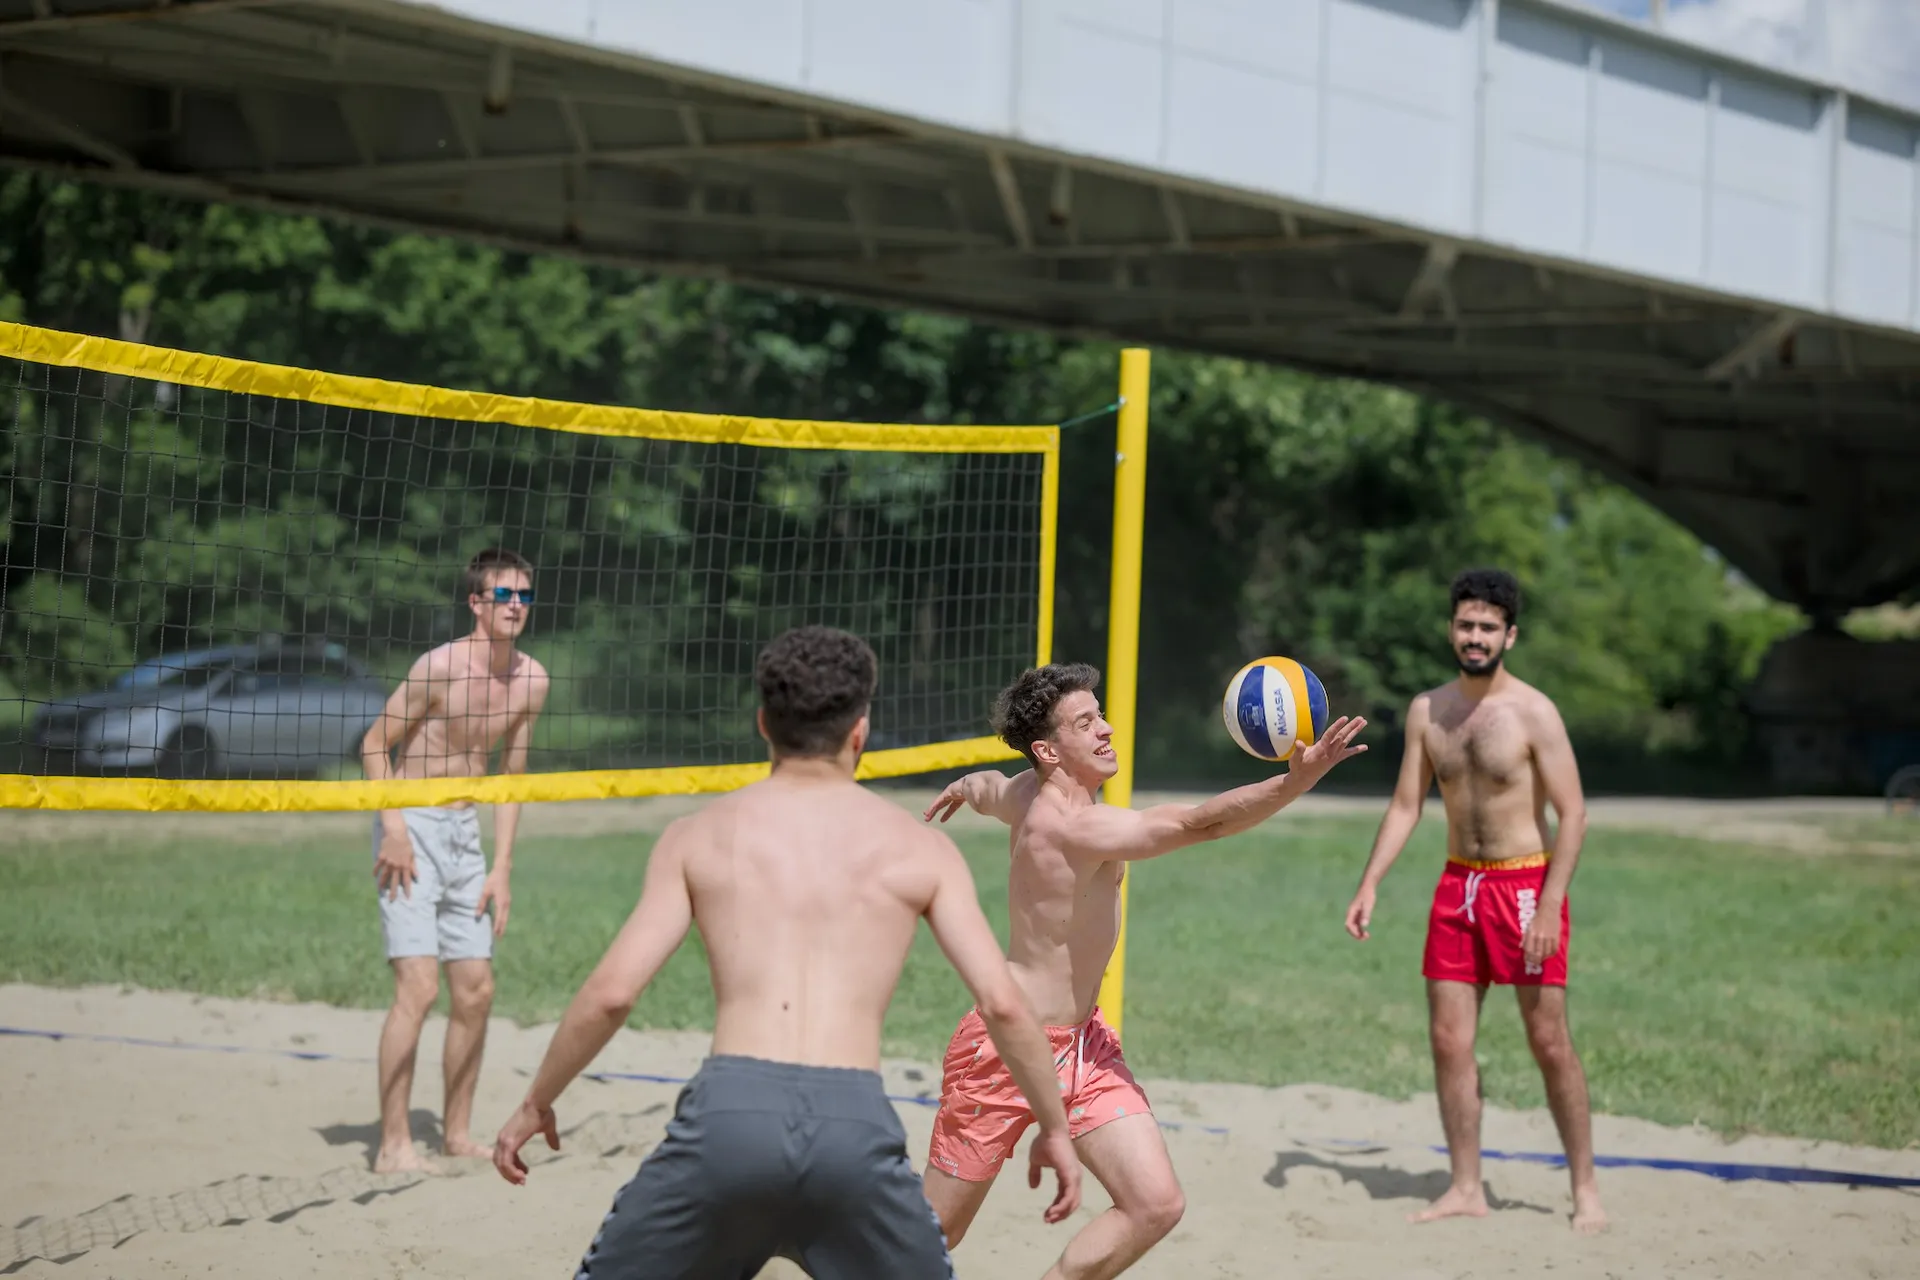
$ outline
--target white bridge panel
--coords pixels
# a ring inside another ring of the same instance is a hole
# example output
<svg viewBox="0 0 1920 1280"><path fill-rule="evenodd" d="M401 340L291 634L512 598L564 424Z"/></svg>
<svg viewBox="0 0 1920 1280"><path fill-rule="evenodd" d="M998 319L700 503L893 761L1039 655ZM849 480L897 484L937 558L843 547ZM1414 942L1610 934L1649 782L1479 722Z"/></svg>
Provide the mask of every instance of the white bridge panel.
<svg viewBox="0 0 1920 1280"><path fill-rule="evenodd" d="M1174 172L1264 191L1303 191L1315 188L1322 117L1320 75L1323 0L1181 0L1171 6L1169 31L1171 65L1164 164ZM1224 130L1218 126L1222 119L1243 122L1240 128Z"/></svg>
<svg viewBox="0 0 1920 1280"><path fill-rule="evenodd" d="M1586 254L1591 240L1591 151L1594 81L1588 66L1592 43L1581 30L1522 8L1502 10L1489 60L1486 192L1481 231L1491 239L1562 257Z"/></svg>
<svg viewBox="0 0 1920 1280"><path fill-rule="evenodd" d="M1705 258L1706 175L1708 130L1707 79L1704 67L1623 42L1602 41L1595 125L1595 214L1591 251L1598 259L1661 277L1699 278Z"/></svg>
<svg viewBox="0 0 1920 1280"><path fill-rule="evenodd" d="M1836 303L1843 312L1882 323L1920 324L1920 147L1920 128L1912 121L1855 107L1848 121L1839 168L1839 201L1842 212L1839 231Z"/></svg>
<svg viewBox="0 0 1920 1280"><path fill-rule="evenodd" d="M1461 234L1470 230L1473 173L1472 82L1477 49L1467 22L1470 0L1335 0L1329 5L1326 72L1328 87L1323 186L1312 194L1335 205L1400 221L1424 223Z"/></svg>
<svg viewBox="0 0 1920 1280"><path fill-rule="evenodd" d="M1256 190L1312 190L1320 148L1320 96L1316 85L1282 75L1191 53L1176 52L1172 65L1164 163L1170 171ZM1263 122L1256 139L1222 131L1213 123L1223 116Z"/></svg>
<svg viewBox="0 0 1920 1280"><path fill-rule="evenodd" d="M1714 76L1716 99L1712 118L1711 213L1707 229L1707 278L1714 286L1735 291L1752 290L1814 308L1824 303L1828 211L1824 201L1832 152L1831 127L1819 98L1809 90L1726 71Z"/></svg>
<svg viewBox="0 0 1920 1280"><path fill-rule="evenodd" d="M786 88L804 88L805 0L700 0L697 4L594 1L593 43L645 54L681 64ZM481 0L502 8L505 0ZM523 6L536 11L545 0Z"/></svg>
<svg viewBox="0 0 1920 1280"><path fill-rule="evenodd" d="M440 6L472 18L568 41L593 43L599 35L596 29L596 12L601 6L601 0L541 0L537 4L526 0L455 0Z"/></svg>
<svg viewBox="0 0 1920 1280"><path fill-rule="evenodd" d="M1009 53L1014 34L1014 0L915 0L910 5L891 0L807 0L810 29L807 34L805 78L809 85L834 85L854 100L920 114L927 103L939 104L941 120L970 129L1004 134L1009 128L1014 73Z"/></svg>
<svg viewBox="0 0 1920 1280"><path fill-rule="evenodd" d="M1020 91L1014 131L1022 138L1050 145L1066 152L1153 167L1162 163L1166 81L1165 16L1162 0L1025 0Z"/></svg>
<svg viewBox="0 0 1920 1280"><path fill-rule="evenodd" d="M488 23L580 42L892 117L970 134L986 144L1100 160L1269 198L1276 206L1395 225L1497 250L1501 247L1764 303L1920 328L1920 129L1912 116L1860 104L1831 88L1546 0L588 0L443 0L435 7Z"/></svg>

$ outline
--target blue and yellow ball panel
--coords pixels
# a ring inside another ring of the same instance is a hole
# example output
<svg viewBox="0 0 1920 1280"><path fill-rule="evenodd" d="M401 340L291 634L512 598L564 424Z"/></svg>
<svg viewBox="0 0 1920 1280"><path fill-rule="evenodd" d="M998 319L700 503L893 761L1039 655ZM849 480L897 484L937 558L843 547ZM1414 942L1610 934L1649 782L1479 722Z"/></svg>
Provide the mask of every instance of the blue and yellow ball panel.
<svg viewBox="0 0 1920 1280"><path fill-rule="evenodd" d="M1328 719L1327 697L1319 679L1301 663L1286 657L1271 656L1255 660L1239 670L1228 685L1222 706L1223 720L1235 743L1254 757L1277 763L1289 759L1297 740L1311 746L1325 729Z"/></svg>

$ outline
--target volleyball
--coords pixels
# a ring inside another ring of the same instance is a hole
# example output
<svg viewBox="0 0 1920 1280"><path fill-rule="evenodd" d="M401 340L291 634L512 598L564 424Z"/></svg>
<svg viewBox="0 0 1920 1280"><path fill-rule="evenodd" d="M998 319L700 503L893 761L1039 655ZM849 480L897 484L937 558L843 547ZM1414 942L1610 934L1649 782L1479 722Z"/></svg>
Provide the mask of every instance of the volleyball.
<svg viewBox="0 0 1920 1280"><path fill-rule="evenodd" d="M1312 746L1328 724L1327 698L1322 684L1310 669L1293 659L1276 655L1254 660L1239 669L1228 684L1221 711L1228 732L1240 748L1263 761L1278 762L1289 759L1297 741Z"/></svg>

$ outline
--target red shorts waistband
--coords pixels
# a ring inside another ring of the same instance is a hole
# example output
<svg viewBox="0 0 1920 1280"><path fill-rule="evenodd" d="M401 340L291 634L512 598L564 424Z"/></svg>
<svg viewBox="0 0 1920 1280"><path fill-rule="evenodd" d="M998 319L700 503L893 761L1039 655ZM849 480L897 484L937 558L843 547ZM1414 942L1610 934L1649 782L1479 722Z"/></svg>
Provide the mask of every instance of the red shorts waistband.
<svg viewBox="0 0 1920 1280"><path fill-rule="evenodd" d="M1543 852L1504 859L1486 860L1464 859L1450 856L1447 861L1449 866L1473 872L1506 871L1541 868L1550 865L1550 854Z"/></svg>
<svg viewBox="0 0 1920 1280"><path fill-rule="evenodd" d="M1052 1040L1070 1040L1074 1037L1083 1035L1097 1026L1107 1026L1101 1007L1097 1003L1084 1021L1072 1024L1043 1024L1042 1029ZM967 1018L984 1024L984 1020L977 1005L969 1010Z"/></svg>

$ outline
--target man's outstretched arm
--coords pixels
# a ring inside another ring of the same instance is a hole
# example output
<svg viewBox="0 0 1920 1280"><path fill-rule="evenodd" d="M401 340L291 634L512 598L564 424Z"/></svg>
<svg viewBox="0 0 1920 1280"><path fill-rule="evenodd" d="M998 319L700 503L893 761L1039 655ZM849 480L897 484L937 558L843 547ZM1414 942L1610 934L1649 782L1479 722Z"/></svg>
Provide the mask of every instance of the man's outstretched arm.
<svg viewBox="0 0 1920 1280"><path fill-rule="evenodd" d="M983 770L968 774L948 786L923 813L924 820L945 822L965 804L984 816L995 818L1009 825L1015 823L1037 794L1039 783L1037 773L1030 768L1010 777L995 770Z"/></svg>
<svg viewBox="0 0 1920 1280"><path fill-rule="evenodd" d="M1064 847L1074 856L1105 861L1139 860L1155 857L1184 847L1249 831L1312 788L1335 765L1366 750L1366 745L1354 745L1354 739L1366 723L1365 719L1341 717L1314 746L1298 748L1287 772L1263 781L1227 791L1199 805L1168 804L1135 811L1100 804L1075 812L1063 834Z"/></svg>
<svg viewBox="0 0 1920 1280"><path fill-rule="evenodd" d="M535 1133L544 1133L551 1149L559 1148L553 1103L625 1023L635 1001L686 936L692 924L691 897L686 883L684 833L676 822L664 831L650 856L639 901L619 933L566 1010L523 1102L499 1132L494 1153L495 1168L511 1183L524 1183L528 1169L517 1153Z"/></svg>

